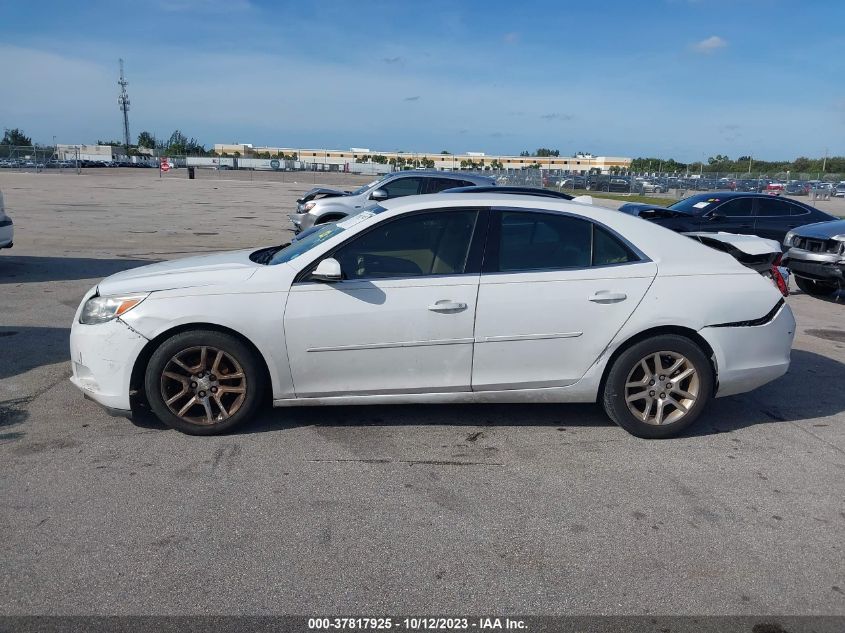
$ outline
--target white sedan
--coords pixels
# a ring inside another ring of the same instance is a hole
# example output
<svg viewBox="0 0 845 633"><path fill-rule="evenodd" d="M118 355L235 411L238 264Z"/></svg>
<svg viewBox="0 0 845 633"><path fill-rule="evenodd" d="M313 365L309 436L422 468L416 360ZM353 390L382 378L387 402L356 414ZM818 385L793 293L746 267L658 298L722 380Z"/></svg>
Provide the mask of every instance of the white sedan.
<svg viewBox="0 0 845 633"><path fill-rule="evenodd" d="M673 436L689 426L712 399L755 389L787 372L795 324L792 312L770 280L745 267L730 256L637 217L574 202L490 193L486 194L443 194L396 199L279 247L224 253L150 265L112 275L86 293L71 329L72 381L89 397L114 412L127 415L144 400L162 422L187 433L215 435L250 419L265 396L276 406L480 402L601 402L610 418L636 436L655 438Z"/></svg>

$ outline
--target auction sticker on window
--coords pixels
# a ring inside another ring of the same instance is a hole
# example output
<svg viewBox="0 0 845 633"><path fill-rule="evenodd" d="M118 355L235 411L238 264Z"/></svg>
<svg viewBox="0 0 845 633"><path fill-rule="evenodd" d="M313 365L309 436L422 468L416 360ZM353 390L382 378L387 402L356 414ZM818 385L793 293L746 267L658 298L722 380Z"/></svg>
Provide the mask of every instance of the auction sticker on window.
<svg viewBox="0 0 845 633"><path fill-rule="evenodd" d="M692 205L696 208L698 208L702 209L712 204L708 201L704 201L706 202L699 202Z"/></svg>

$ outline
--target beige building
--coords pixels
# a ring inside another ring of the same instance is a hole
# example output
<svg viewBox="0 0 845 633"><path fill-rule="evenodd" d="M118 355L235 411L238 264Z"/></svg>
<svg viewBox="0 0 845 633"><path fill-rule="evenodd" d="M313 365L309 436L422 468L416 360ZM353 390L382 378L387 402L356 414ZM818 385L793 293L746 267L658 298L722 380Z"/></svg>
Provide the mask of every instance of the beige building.
<svg viewBox="0 0 845 633"><path fill-rule="evenodd" d="M401 159L412 164L416 161L434 161L434 169L449 170L492 167L503 169L521 169L539 165L540 169L550 169L584 173L594 170L607 173L613 168L627 170L632 159L624 157L594 156L590 154L579 154L574 156L546 157L492 155L476 152L446 155L437 153L380 151L358 148L346 150L279 147L260 147L249 144L214 144L214 151L219 155L250 157L270 155L270 158L296 154L299 161L343 167L357 163L371 163L374 156L383 156L389 161L393 159Z"/></svg>
<svg viewBox="0 0 845 633"><path fill-rule="evenodd" d="M73 160L101 161L108 162L112 161L117 154L122 153L122 148L105 145L98 145L78 144L74 145L62 144L57 144L56 149L57 158L64 161Z"/></svg>

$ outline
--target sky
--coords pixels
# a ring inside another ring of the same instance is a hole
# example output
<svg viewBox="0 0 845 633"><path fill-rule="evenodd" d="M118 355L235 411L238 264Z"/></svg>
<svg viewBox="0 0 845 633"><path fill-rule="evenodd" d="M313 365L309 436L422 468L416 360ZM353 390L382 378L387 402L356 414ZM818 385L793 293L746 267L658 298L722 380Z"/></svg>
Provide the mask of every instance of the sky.
<svg viewBox="0 0 845 633"><path fill-rule="evenodd" d="M597 155L670 157L691 162L717 154L752 155L762 160L845 154L845 14L843 0L605 0L601 2L427 0L423 2L375 1L154 0L0 1L0 127L21 128L38 143L83 143L122 138L122 117L117 104L118 57L124 59L130 99L130 131L134 140L142 129L166 139L175 128L207 145L233 142L267 146L334 148L364 147L384 151L517 153L542 147L559 149L563 156L586 151Z"/></svg>

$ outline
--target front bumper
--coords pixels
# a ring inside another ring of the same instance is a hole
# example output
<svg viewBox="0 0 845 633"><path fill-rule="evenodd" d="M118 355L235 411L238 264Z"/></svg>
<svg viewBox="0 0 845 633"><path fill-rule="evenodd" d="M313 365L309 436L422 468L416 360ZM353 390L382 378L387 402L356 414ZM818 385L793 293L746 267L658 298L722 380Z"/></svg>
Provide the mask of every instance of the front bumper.
<svg viewBox="0 0 845 633"><path fill-rule="evenodd" d="M719 327L707 327L698 331L714 351L717 367L719 384L716 397L722 397L751 391L785 374L789 367L792 343L794 338L796 322L789 305L784 303L773 319L767 323L757 326Z"/></svg>
<svg viewBox="0 0 845 633"><path fill-rule="evenodd" d="M845 283L845 259L842 255L831 253L818 253L792 248L783 256L782 265L787 267L797 276L820 281L837 281L841 284Z"/></svg>
<svg viewBox="0 0 845 633"><path fill-rule="evenodd" d="M124 322L118 319L95 325L85 325L78 323L78 316L71 329L70 344L72 371L71 382L82 391L85 397L98 403L113 415L128 415L131 410L130 397L130 381L134 364L148 340L128 327Z"/></svg>
<svg viewBox="0 0 845 633"><path fill-rule="evenodd" d="M305 230L314 226L314 218L307 213L295 213L288 216L294 227L294 232L297 234Z"/></svg>

